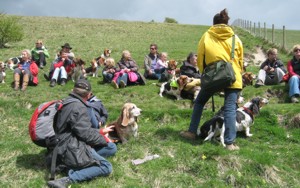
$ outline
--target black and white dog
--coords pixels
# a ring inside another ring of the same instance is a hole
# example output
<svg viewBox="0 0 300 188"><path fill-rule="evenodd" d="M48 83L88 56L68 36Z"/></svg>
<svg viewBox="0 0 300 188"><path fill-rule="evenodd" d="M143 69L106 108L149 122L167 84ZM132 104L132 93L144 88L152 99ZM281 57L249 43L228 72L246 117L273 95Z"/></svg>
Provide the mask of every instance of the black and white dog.
<svg viewBox="0 0 300 188"><path fill-rule="evenodd" d="M269 103L268 99L256 97L257 98L254 98L250 101L246 103L243 107L238 108L236 112L236 131L245 131L245 133L247 137L251 137L250 128L252 124L253 126L254 121L254 117L259 114L261 107ZM204 141L210 140L219 136L220 140L220 141L224 147L226 146L224 142L225 125L224 124L224 107L222 107L213 118L204 123L201 127L199 136L204 139Z"/></svg>
<svg viewBox="0 0 300 188"><path fill-rule="evenodd" d="M160 87L160 91L159 93L160 97L163 97L163 93L173 96L175 96L177 100L181 100L182 99L181 94L181 92L187 83L192 79L185 75L180 75L182 76L173 79L168 82L166 82L162 83Z"/></svg>

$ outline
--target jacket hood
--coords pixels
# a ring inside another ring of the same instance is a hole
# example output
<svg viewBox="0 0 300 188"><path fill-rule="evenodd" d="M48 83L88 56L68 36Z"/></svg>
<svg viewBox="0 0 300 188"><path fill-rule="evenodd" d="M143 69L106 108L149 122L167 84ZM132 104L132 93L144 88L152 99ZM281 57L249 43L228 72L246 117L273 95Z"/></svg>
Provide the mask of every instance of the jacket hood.
<svg viewBox="0 0 300 188"><path fill-rule="evenodd" d="M218 24L211 26L208 31L209 34L216 38L220 40L225 40L232 37L234 34L233 30L228 25L224 24Z"/></svg>

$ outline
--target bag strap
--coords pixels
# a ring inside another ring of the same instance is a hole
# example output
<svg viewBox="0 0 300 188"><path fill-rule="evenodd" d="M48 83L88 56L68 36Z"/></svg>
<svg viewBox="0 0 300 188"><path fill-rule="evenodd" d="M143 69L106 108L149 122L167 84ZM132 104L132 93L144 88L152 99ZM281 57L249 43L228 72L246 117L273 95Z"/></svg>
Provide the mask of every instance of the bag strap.
<svg viewBox="0 0 300 188"><path fill-rule="evenodd" d="M233 35L232 38L232 44L231 55L231 59L234 60L234 56L235 44L235 35Z"/></svg>

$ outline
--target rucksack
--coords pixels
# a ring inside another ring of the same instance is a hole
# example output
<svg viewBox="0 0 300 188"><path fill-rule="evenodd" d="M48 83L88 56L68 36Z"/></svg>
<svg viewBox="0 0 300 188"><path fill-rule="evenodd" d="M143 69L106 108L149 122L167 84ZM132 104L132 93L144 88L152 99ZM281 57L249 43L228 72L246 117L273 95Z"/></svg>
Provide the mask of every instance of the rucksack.
<svg viewBox="0 0 300 188"><path fill-rule="evenodd" d="M53 127L55 116L59 110L61 110L63 106L75 101L76 100L70 100L69 102L65 103L61 100L55 100L51 101L45 102L39 105L35 110L31 118L29 125L29 133L32 141L37 145L43 147L52 148L56 146L57 142L55 135L54 129Z"/></svg>

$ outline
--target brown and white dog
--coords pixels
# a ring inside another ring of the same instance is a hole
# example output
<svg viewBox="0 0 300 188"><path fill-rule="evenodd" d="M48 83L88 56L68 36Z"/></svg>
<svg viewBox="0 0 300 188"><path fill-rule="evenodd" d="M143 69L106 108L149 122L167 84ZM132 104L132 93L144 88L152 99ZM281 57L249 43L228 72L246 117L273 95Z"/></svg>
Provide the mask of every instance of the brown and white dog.
<svg viewBox="0 0 300 188"><path fill-rule="evenodd" d="M250 72L244 72L242 76L243 88L250 85L253 85L253 81L256 79L256 75L254 73Z"/></svg>
<svg viewBox="0 0 300 188"><path fill-rule="evenodd" d="M239 131L245 131L245 133L247 137L251 137L252 135L250 132L250 128L254 123L254 117L258 115L260 111L260 110L264 105L268 104L269 100L265 98L255 97L257 98L254 98L250 101L246 103L243 107L238 108L236 111L236 130ZM205 141L210 140L219 136L220 140L220 141L224 147L226 146L224 142L225 125L224 124L224 111L223 107L222 107L213 118L209 120L202 125L200 129L200 137L205 139L203 140Z"/></svg>
<svg viewBox="0 0 300 188"><path fill-rule="evenodd" d="M120 140L122 144L126 143L130 138L131 137L137 137L138 135L138 129L139 127L137 122L138 116L140 116L142 111L141 109L137 107L134 103L125 103L123 106L121 114L117 120L107 125L107 127L112 126L114 126L115 131L109 133L109 138Z"/></svg>
<svg viewBox="0 0 300 188"><path fill-rule="evenodd" d="M110 57L111 53L111 50L106 48L106 50L105 48L103 54L97 58L92 60L91 64L92 68L92 76L94 77L98 77L98 72L100 67L103 66L104 66L105 62L108 57Z"/></svg>
<svg viewBox="0 0 300 188"><path fill-rule="evenodd" d="M160 88L160 92L159 93L160 97L163 97L163 93L170 95L175 96L177 100L181 100L182 99L181 94L181 92L186 85L188 83L192 81L189 77L185 75L181 75L181 76L171 80L169 82L165 82L161 84Z"/></svg>
<svg viewBox="0 0 300 188"><path fill-rule="evenodd" d="M0 83L5 83L6 73L5 74L6 68L6 66L4 62L0 61Z"/></svg>
<svg viewBox="0 0 300 188"><path fill-rule="evenodd" d="M86 77L86 72L84 67L85 63L86 62L81 59L82 58L77 57L73 59L73 64L74 62L75 66L72 71L71 74L72 81L75 82L79 79L87 78Z"/></svg>

